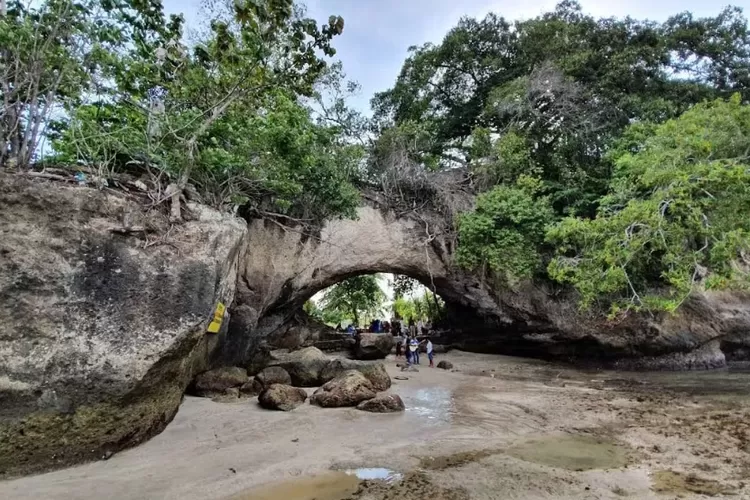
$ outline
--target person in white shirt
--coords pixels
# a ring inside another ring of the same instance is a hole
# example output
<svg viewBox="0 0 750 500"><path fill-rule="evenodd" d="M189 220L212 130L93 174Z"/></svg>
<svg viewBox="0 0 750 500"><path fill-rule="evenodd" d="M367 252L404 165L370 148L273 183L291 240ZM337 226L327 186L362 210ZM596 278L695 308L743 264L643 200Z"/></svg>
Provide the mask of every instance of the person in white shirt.
<svg viewBox="0 0 750 500"><path fill-rule="evenodd" d="M426 350L429 361L429 365L430 367L434 367L433 360L433 345L429 337L426 341Z"/></svg>

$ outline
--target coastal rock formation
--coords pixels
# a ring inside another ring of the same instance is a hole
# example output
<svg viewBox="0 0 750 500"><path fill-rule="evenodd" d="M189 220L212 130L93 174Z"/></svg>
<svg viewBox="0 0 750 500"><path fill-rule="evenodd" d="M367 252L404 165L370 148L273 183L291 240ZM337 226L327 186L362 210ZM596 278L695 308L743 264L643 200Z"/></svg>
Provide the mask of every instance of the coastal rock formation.
<svg viewBox="0 0 750 500"><path fill-rule="evenodd" d="M383 359L390 354L394 346L394 339L392 335L388 333L381 334L371 333L362 333L357 337L355 346L353 352L355 358L359 360L368 360Z"/></svg>
<svg viewBox="0 0 750 500"><path fill-rule="evenodd" d="M288 372L280 366L271 366L264 369L255 376L254 381L254 385L256 385L258 392L261 392L274 384L292 385L292 379Z"/></svg>
<svg viewBox="0 0 750 500"><path fill-rule="evenodd" d="M170 228L167 215L149 208L138 197L114 192L28 179L23 176L0 174L0 365L0 474L25 473L99 457L138 443L161 431L174 415L192 375L208 369L225 330L226 319L219 334L205 334L219 302L228 306L233 302L239 258L244 255L246 226L243 221L195 204L189 204L190 221Z"/></svg>
<svg viewBox="0 0 750 500"><path fill-rule="evenodd" d="M330 361L321 372L320 377L321 383L325 383L337 377L347 371L352 370L358 371L364 375L372 385L375 391L384 391L391 387L391 380L382 362L368 362L344 359L337 358Z"/></svg>
<svg viewBox="0 0 750 500"><path fill-rule="evenodd" d="M320 374L320 379L321 383L325 383L350 370L355 370L361 373L372 385L373 389L379 392L387 390L391 385L391 378L388 374L383 363L369 363L365 361L357 361L349 359L332 359L326 366Z"/></svg>
<svg viewBox="0 0 750 500"><path fill-rule="evenodd" d="M274 384L261 393L258 399L261 406L267 409L285 411L290 411L296 408L305 402L307 398L307 394L303 389L281 384Z"/></svg>
<svg viewBox="0 0 750 500"><path fill-rule="evenodd" d="M311 398L311 403L323 407L336 407L355 406L365 400L374 398L376 393L372 385L363 374L355 370L349 370L328 382L315 392Z"/></svg>
<svg viewBox="0 0 750 500"><path fill-rule="evenodd" d="M436 231L442 214L430 207L407 213L391 211L380 197L366 194L356 219L326 221L319 229L285 230L271 220L242 220L193 203L187 205L185 222L173 226L166 215L135 195L30 179L20 175L0 174L0 389L0 474L25 473L101 457L138 443L161 431L174 415L187 386L196 374L221 366L242 366L251 376L272 365L285 369L293 385L311 387L326 384L316 401L355 404L353 400L390 386L390 380L381 368L332 362L320 349L272 350L278 341L294 349L332 338L337 347L348 342L314 327L291 329L303 303L319 290L355 274L381 272L407 274L434 288L446 302L447 317L455 319L438 342L470 350L551 358L630 369L702 369L726 366L725 349L737 360L750 353L750 294L717 292L697 293L685 301L676 314L627 314L611 322L600 312L581 312L574 294L545 283L508 284L472 275L453 265L454 239ZM205 333L220 303L228 308L218 333ZM339 387L344 376L354 385L355 398ZM253 394L260 389L246 383L236 386L242 394Z"/></svg>
<svg viewBox="0 0 750 500"><path fill-rule="evenodd" d="M296 351L289 352L283 351L272 351L272 360L268 366L277 366L283 368L290 376L293 385L297 387L314 387L319 386L321 382L320 377L322 371L331 359L315 347L309 347Z"/></svg>
<svg viewBox="0 0 750 500"><path fill-rule="evenodd" d="M198 374L194 379L189 388L189 392L194 395L202 397L213 397L227 393L227 389L241 387L248 382L247 372L244 368L234 367L221 367Z"/></svg>
<svg viewBox="0 0 750 500"><path fill-rule="evenodd" d="M374 413L393 413L405 411L405 406L400 396L393 394L379 394L374 398L364 401L357 405L357 409Z"/></svg>

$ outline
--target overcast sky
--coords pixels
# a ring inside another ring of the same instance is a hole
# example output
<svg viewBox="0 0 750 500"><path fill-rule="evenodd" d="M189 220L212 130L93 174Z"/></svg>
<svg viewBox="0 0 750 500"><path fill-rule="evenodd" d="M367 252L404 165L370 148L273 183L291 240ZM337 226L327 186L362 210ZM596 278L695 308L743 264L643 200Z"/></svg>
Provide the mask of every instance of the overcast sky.
<svg viewBox="0 0 750 500"><path fill-rule="evenodd" d="M558 0L307 0L308 15L325 22L330 14L341 15L345 21L344 33L334 41L338 57L342 60L348 76L362 85L362 95L352 104L365 111L369 106L369 100L373 93L389 88L393 83L407 54L408 46L430 42L439 42L450 28L463 16L482 17L492 10L510 20L531 18L554 7ZM661 21L676 13L688 10L699 16L712 16L717 14L725 4L742 6L747 16L750 11L750 0L721 1L699 0L581 0L584 11L599 17L617 16L622 17L629 15L635 18ZM183 12L189 25L197 22L197 7L200 0L164 0L167 12Z"/></svg>

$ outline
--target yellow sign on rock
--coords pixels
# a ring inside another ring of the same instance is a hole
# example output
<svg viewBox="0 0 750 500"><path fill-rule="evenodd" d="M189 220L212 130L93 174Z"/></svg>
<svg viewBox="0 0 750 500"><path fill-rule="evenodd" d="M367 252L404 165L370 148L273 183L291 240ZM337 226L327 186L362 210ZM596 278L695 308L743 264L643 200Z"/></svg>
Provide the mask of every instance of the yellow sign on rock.
<svg viewBox="0 0 750 500"><path fill-rule="evenodd" d="M218 333L220 329L223 319L226 307L223 303L219 302L217 305L214 315L214 318L208 326L207 331L210 333Z"/></svg>

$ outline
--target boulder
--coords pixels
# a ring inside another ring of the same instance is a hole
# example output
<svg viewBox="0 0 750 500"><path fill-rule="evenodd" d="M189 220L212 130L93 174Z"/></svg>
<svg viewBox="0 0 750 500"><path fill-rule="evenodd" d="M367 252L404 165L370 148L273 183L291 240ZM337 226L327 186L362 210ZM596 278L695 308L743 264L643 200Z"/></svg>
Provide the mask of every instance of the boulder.
<svg viewBox="0 0 750 500"><path fill-rule="evenodd" d="M449 370L453 369L453 365L450 361L442 360L437 364L437 368L443 369L445 370Z"/></svg>
<svg viewBox="0 0 750 500"><path fill-rule="evenodd" d="M229 308L234 299L239 263L246 250L247 223L243 220L191 202L183 206L186 221L171 225L166 214L142 204L139 196L0 172L0 400L0 476L30 473L90 460L136 445L160 432L171 421L193 376L210 368L208 361L215 361L229 318L224 317L219 334L205 334L219 301Z"/></svg>
<svg viewBox="0 0 750 500"><path fill-rule="evenodd" d="M281 329L278 333L274 333L268 340L268 343L278 349L298 349L302 347L312 346L316 346L317 342L329 340L338 340L341 336L336 334L335 330L322 322L310 316L307 313L301 312L295 315L287 329Z"/></svg>
<svg viewBox="0 0 750 500"><path fill-rule="evenodd" d="M292 381L288 372L280 366L270 366L259 372L255 377L254 384L259 393L274 384L292 385Z"/></svg>
<svg viewBox="0 0 750 500"><path fill-rule="evenodd" d="M349 370L330 381L325 384L315 392L311 398L311 403L324 407L336 407L355 406L361 402L375 397L376 393L368 379L361 372L354 370Z"/></svg>
<svg viewBox="0 0 750 500"><path fill-rule="evenodd" d="M390 334L384 333L380 334L372 333L361 333L358 337L355 345L353 354L356 359L361 360L368 360L383 359L389 355L395 344L394 337Z"/></svg>
<svg viewBox="0 0 750 500"><path fill-rule="evenodd" d="M356 406L358 410L366 411L376 413L391 413L400 412L405 410L405 406L400 396L393 394L379 394L374 398L363 401Z"/></svg>
<svg viewBox="0 0 750 500"><path fill-rule="evenodd" d="M268 366L277 366L281 367L287 371L291 378L293 385L299 387L315 387L321 385L320 376L322 371L330 360L323 352L313 346L296 351L289 352L281 351L271 351L272 360Z"/></svg>
<svg viewBox="0 0 750 500"><path fill-rule="evenodd" d="M207 371L199 374L195 377L188 390L189 394L202 397L214 397L225 394L228 388L239 388L249 381L245 368L233 367L223 367Z"/></svg>
<svg viewBox="0 0 750 500"><path fill-rule="evenodd" d="M251 397L259 395L262 386L253 379L247 382L240 387L239 391L241 397Z"/></svg>
<svg viewBox="0 0 750 500"><path fill-rule="evenodd" d="M305 402L307 398L307 394L303 389L294 387L289 385L279 384L273 384L259 395L259 404L264 408L273 410L290 411L296 408Z"/></svg>
<svg viewBox="0 0 750 500"><path fill-rule="evenodd" d="M234 387L230 388L227 388L223 394L216 395L211 398L213 402L224 403L237 402L240 396L240 389Z"/></svg>
<svg viewBox="0 0 750 500"><path fill-rule="evenodd" d="M356 370L363 374L371 383L375 391L386 391L391 385L391 380L382 362L369 362L336 358L330 361L322 371L320 377L321 383L325 383L333 379L349 370Z"/></svg>

